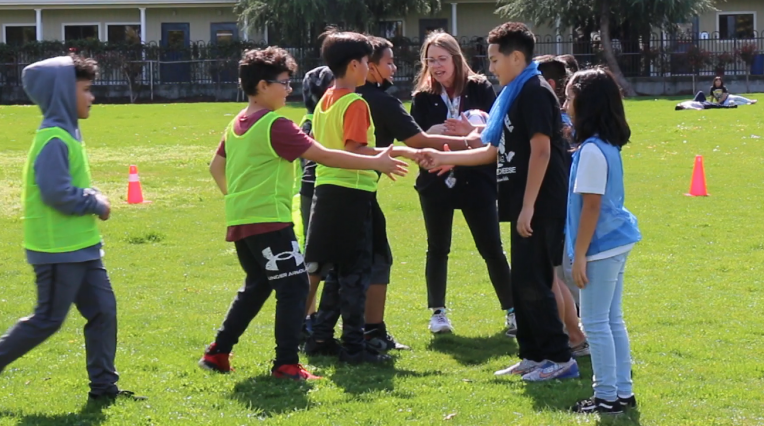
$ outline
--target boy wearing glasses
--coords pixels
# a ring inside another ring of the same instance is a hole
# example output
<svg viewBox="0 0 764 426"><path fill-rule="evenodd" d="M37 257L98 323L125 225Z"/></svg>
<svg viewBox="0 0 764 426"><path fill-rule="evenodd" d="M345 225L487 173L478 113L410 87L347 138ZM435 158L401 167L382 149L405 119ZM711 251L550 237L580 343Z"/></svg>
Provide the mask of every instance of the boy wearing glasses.
<svg viewBox="0 0 764 426"><path fill-rule="evenodd" d="M292 205L295 168L292 163L300 157L328 166L362 170L368 169L404 175L406 163L390 158L387 152L374 156L364 156L325 148L305 134L292 122L273 112L284 106L291 89L289 81L297 67L294 60L284 49L269 47L264 50L247 50L239 64L240 85L249 98L249 104L230 124L210 165L210 172L225 198L226 240L234 243L240 263L246 274L245 282L232 303L214 342L208 347L199 363L202 368L222 373L231 372L230 356L231 350L272 293L276 292L276 314L275 323L276 355L272 370L272 376L297 380L318 379L299 364L298 348L309 285L303 256L300 252L292 222Z"/></svg>

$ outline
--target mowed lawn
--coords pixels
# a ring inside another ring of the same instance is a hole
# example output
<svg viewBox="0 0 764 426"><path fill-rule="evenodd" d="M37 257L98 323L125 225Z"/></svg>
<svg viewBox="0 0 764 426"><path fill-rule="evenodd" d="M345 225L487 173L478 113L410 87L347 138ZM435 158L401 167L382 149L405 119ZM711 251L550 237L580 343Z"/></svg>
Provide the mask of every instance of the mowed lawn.
<svg viewBox="0 0 764 426"><path fill-rule="evenodd" d="M387 316L390 331L414 351L396 354L393 366L340 366L328 358L302 359L325 380L308 383L283 382L269 377L274 348L272 299L235 348L235 373L224 376L203 372L195 363L211 340L243 278L232 245L224 242L223 201L206 169L226 125L243 104L203 104L94 106L91 119L80 124L87 142L95 185L112 198L113 217L101 226L105 241L106 262L119 303L119 385L151 398L141 402L122 401L101 410L86 406L87 383L82 332L84 321L74 309L60 332L0 374L0 425L239 425L243 424L340 425L450 424L459 425L572 425L576 424L659 425L764 425L764 138L764 105L746 106L735 110L673 111L674 100L629 100L627 110L634 137L624 151L628 207L637 215L644 238L631 255L626 276L625 313L633 350L635 390L641 406L638 412L612 420L570 415L565 408L592 393L590 360L581 361L582 379L529 385L516 378L495 378L493 372L516 361L517 344L503 335L504 318L466 225L457 213L450 261L448 302L456 334L434 337L426 330L429 317L423 274L426 244L422 217L413 184L416 172L394 183L383 178L379 192L395 257ZM0 107L0 330L31 312L35 301L34 277L21 248L22 230L20 202L21 171L40 116L37 107ZM696 153L704 156L711 198L686 198ZM138 165L146 199L154 203L138 206L125 205L128 165ZM297 121L304 111L296 104L284 112Z"/></svg>

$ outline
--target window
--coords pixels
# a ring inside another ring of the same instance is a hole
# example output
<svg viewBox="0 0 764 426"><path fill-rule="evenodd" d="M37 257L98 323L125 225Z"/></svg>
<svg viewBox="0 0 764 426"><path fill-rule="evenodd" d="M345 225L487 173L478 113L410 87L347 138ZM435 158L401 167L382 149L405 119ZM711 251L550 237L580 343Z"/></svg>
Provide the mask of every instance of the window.
<svg viewBox="0 0 764 426"><path fill-rule="evenodd" d="M19 46L31 42L36 41L36 26L33 25L29 26L18 26L5 26L5 43L9 45Z"/></svg>
<svg viewBox="0 0 764 426"><path fill-rule="evenodd" d="M140 44L141 40L141 26L138 24L107 24L107 40L109 43L124 44Z"/></svg>
<svg viewBox="0 0 764 426"><path fill-rule="evenodd" d="M234 39L234 32L233 32L229 30L216 30L215 42L219 44L226 43L231 43Z"/></svg>
<svg viewBox="0 0 764 426"><path fill-rule="evenodd" d="M64 25L64 41L81 40L99 40L99 24L86 24L84 25Z"/></svg>
<svg viewBox="0 0 764 426"><path fill-rule="evenodd" d="M722 39L737 39L754 38L754 31L755 17L754 13L736 12L738 13L726 13L718 15L718 21L719 37Z"/></svg>
<svg viewBox="0 0 764 426"><path fill-rule="evenodd" d="M215 44L229 44L239 40L239 28L236 22L230 22L226 23L210 23L211 33L211 42Z"/></svg>
<svg viewBox="0 0 764 426"><path fill-rule="evenodd" d="M382 21L379 23L378 32L377 32L379 36L384 38L391 39L403 37L403 21L398 20L394 21Z"/></svg>

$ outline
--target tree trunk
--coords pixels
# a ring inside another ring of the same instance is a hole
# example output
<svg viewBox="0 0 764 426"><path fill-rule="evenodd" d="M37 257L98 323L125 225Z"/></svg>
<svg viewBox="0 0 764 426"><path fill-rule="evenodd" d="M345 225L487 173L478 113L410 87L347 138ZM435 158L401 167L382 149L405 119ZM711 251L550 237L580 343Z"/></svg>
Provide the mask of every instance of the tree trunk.
<svg viewBox="0 0 764 426"><path fill-rule="evenodd" d="M632 97L636 96L636 92L628 81L624 76L617 62L612 46L610 32L610 0L601 0L600 34L605 57L608 67L615 77L617 82L627 97Z"/></svg>

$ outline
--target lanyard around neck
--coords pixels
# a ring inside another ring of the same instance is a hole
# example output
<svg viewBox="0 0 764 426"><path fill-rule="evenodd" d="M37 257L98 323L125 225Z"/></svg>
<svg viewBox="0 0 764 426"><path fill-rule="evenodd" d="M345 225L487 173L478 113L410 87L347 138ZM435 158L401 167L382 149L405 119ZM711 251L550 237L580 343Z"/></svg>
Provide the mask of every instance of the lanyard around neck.
<svg viewBox="0 0 764 426"><path fill-rule="evenodd" d="M447 118L452 118L456 119L460 118L460 96L455 97L453 100L449 97L444 87L443 89L441 95L441 96L447 108L448 112Z"/></svg>

